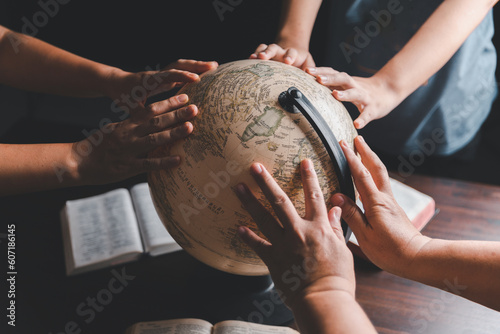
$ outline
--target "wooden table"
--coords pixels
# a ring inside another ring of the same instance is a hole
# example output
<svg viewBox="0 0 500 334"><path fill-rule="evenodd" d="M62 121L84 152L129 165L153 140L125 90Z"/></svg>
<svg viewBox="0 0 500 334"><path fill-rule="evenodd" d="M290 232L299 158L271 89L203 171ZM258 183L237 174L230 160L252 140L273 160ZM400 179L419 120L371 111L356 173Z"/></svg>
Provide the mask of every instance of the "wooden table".
<svg viewBox="0 0 500 334"><path fill-rule="evenodd" d="M120 184L59 190L0 199L0 234L6 233L7 224L16 223L16 268L18 272L16 286L17 324L14 333L71 333L71 322L83 333L122 333L125 328L135 322L173 318L192 317L215 321L241 314L238 306L243 297L234 295L239 292L250 297L246 301L256 301L255 292L267 282L256 282L252 279L223 273L206 266L182 251L157 257L145 256L137 261L113 268L134 277L121 292L112 295L112 301L90 314L89 301L103 293L114 276L112 269L108 268L72 277L66 277L65 272L59 212L66 200L90 196L122 186L129 186L144 179L138 178ZM471 302L433 288L398 277L376 269L361 261L356 261L357 298L377 328L382 333L500 333L500 314ZM405 181L410 185L434 197L440 212L425 228L424 234L438 238L500 240L500 187L496 187L442 179L413 176ZM272 312L261 311L267 323L278 323L287 317L275 304ZM5 298L0 298L1 316L0 333L10 332L2 330L5 326ZM0 272L0 293L6 293L5 269ZM0 241L0 254L6 254L6 242ZM3 269L7 257L0 257Z"/></svg>
<svg viewBox="0 0 500 334"><path fill-rule="evenodd" d="M377 270L362 261L356 260L357 299L380 333L500 333L500 313L455 295ZM422 233L430 237L448 239L500 240L500 187L439 178L434 178L414 175L403 181L407 184L433 197L439 212L424 229ZM458 292L462 288L458 279Z"/></svg>

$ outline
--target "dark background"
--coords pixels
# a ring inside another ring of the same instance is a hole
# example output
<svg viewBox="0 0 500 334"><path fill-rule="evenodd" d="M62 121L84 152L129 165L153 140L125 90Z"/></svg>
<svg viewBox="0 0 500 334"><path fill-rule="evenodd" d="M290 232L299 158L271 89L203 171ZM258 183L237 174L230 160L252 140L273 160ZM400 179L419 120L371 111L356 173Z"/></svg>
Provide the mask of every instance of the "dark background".
<svg viewBox="0 0 500 334"><path fill-rule="evenodd" d="M89 1L73 0L65 5L60 5L60 10L45 27L41 28L36 37L87 58L132 71L144 70L145 66L160 64L165 65L179 58L207 60L216 60L221 63L248 57L250 50L260 42L271 41L277 26L280 1L242 1L230 11L225 12L222 22L210 1L191 0L177 1L155 1L151 0L133 1ZM36 1L9 1L5 8L9 13L7 26L20 32L23 25L22 16L32 20L32 15L41 9Z"/></svg>
<svg viewBox="0 0 500 334"><path fill-rule="evenodd" d="M59 11L35 36L40 39L84 57L131 71L142 71L147 67L164 66L179 58L215 60L220 63L247 58L259 43L272 43L277 28L281 1L245 0L225 13L222 22L210 0L156 1L151 0L133 1L72 0L67 4L59 6ZM88 196L144 180L140 177L103 187L81 187L76 191L69 189L0 199L0 233L5 233L5 225L13 223L17 225L19 274L18 281L18 321L26 330L19 329L16 333L61 331L68 320L82 320L75 316L75 307L89 296L94 296L109 281L111 274L108 269L72 278L65 277L58 211L66 200ZM203 278L212 275L223 279L222 285L236 281L232 278L215 273L184 253L178 253L127 265L127 272L137 276L134 287L115 297L115 301L88 326L83 325L84 332L96 333L104 328L106 333L119 332L128 325L137 321L188 316L197 316L210 320L218 320L207 311L210 305L194 305L182 297L195 287L198 294L222 287L209 286ZM74 99L21 91L0 86L0 105L2 116L0 123L0 143L64 142L82 139L82 129L95 129L102 118L117 118L110 110L110 101L106 99ZM500 142L496 136L500 131L500 108L496 103L478 138L479 144L472 160L464 161L428 158L417 172L500 185ZM22 31L24 16L32 23L34 14L42 9L37 1L0 0L0 24L17 31ZM322 25L315 26L312 49L313 56L321 49ZM163 262L167 258L171 268L184 268L182 274L176 270L166 269ZM499 35L495 35L496 46L500 45ZM190 280L186 281L184 274L189 274ZM3 310L1 324L5 321ZM4 284L0 284L2 296Z"/></svg>

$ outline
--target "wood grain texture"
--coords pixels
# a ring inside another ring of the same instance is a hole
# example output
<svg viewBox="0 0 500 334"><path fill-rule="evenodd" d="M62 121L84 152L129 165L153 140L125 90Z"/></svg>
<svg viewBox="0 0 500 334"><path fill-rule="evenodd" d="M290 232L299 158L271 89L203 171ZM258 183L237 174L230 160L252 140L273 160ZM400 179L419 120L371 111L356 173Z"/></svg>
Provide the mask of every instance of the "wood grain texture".
<svg viewBox="0 0 500 334"><path fill-rule="evenodd" d="M380 333L498 333L500 326L500 313L453 294L396 276L380 270L361 260L356 258L357 299ZM407 184L433 197L436 201L436 208L440 211L425 228L422 233L430 237L448 239L500 240L500 187L454 180L414 175L403 181Z"/></svg>

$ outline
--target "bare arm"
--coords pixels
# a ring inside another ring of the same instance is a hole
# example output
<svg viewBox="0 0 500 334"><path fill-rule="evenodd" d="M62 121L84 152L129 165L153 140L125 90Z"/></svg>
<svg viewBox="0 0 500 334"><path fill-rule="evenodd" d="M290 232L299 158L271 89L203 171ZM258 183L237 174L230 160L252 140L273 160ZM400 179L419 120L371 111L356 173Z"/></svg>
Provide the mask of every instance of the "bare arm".
<svg viewBox="0 0 500 334"><path fill-rule="evenodd" d="M481 22L497 1L493 0L470 1L466 0L446 0L441 4L410 40L375 76L393 90L398 96L405 97L409 95L425 82L448 62L472 32Z"/></svg>
<svg viewBox="0 0 500 334"><path fill-rule="evenodd" d="M498 0L481 0L477 1L463 0L445 0L434 12L403 48L374 75L369 78L354 77L326 68L320 68L307 71L318 77L318 81L332 88L334 97L341 101L354 102L361 114L354 122L356 128L360 129L373 120L384 117L447 63Z"/></svg>
<svg viewBox="0 0 500 334"><path fill-rule="evenodd" d="M277 43L284 47L291 47L308 50L311 36L314 25L322 0L287 0L283 2L282 11L280 19L280 27L276 39Z"/></svg>
<svg viewBox="0 0 500 334"><path fill-rule="evenodd" d="M424 246L415 257L412 265L404 275L409 278L459 295L496 310L500 311L500 242L472 241L456 241L433 239Z"/></svg>
<svg viewBox="0 0 500 334"><path fill-rule="evenodd" d="M118 69L91 61L55 47L38 39L22 34L14 32L0 25L0 83L22 89L73 96L92 97L107 95L105 84L113 71L118 71Z"/></svg>
<svg viewBox="0 0 500 334"><path fill-rule="evenodd" d="M4 144L0 144L0 154L2 158L0 161L0 196L9 195L33 191L79 185L77 168L77 164L72 155L72 143L64 143L60 144L28 144L24 145ZM55 167L56 166L65 172L65 177L59 183Z"/></svg>
<svg viewBox="0 0 500 334"><path fill-rule="evenodd" d="M323 196L318 196L321 192L313 164L310 160L303 160L300 166L305 195L306 215L301 218L289 199L262 164L252 164L251 171L257 183L270 203L280 222L271 215L246 186L238 185L236 189L240 199L269 241L263 239L246 227L240 227L239 232L244 241L249 244L268 266L275 285L283 294L284 301L293 311L301 333L375 333L375 329L362 309L355 299L355 281L352 255L347 248L340 223L341 210L337 207L327 210ZM289 276L292 272L299 283L290 285Z"/></svg>
<svg viewBox="0 0 500 334"><path fill-rule="evenodd" d="M311 66L315 66L314 60L309 52L309 44L316 17L323 0L284 0L280 20L280 27L274 44L269 45L261 44L250 57L252 59L262 59L266 60L271 59L283 62L304 69Z"/></svg>
<svg viewBox="0 0 500 334"><path fill-rule="evenodd" d="M353 296L344 291L337 290L335 291L326 291L319 293L307 295L298 302L292 309L298 326L302 333L330 333L334 334L343 333L376 333L375 329L363 310Z"/></svg>
<svg viewBox="0 0 500 334"><path fill-rule="evenodd" d="M215 62L207 62L187 60L180 60L160 70L152 70L134 73L124 71L118 68L95 62L73 54L35 38L22 34L14 32L0 25L0 83L22 89L61 95L83 97L92 97L107 96L114 100L123 100L123 94L129 94L135 88L146 88L146 93L150 96L170 89L178 84L167 77L175 71L180 72L197 80L195 73L201 73L218 66Z"/></svg>
<svg viewBox="0 0 500 334"><path fill-rule="evenodd" d="M357 188L362 198L365 214L348 198L339 194L332 197L332 204L340 206L344 218L355 234L363 251L377 266L394 274L442 289L500 311L500 242L472 241L457 241L434 239L424 236L414 227L393 197L387 172L383 164L362 139L358 136L354 142L362 160L342 141L342 146L350 167Z"/></svg>

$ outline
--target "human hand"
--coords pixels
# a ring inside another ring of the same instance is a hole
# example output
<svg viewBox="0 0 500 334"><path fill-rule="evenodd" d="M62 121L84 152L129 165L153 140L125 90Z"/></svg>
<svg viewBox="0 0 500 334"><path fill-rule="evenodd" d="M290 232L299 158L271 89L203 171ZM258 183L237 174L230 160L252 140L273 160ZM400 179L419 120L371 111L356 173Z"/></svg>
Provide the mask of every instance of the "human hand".
<svg viewBox="0 0 500 334"><path fill-rule="evenodd" d="M286 194L275 181L262 164L254 163L251 167L251 173L273 208L278 220L259 202L246 185L241 184L236 187L236 193L244 206L252 216L261 231L269 241L263 239L247 227L240 227L238 232L242 238L262 259L269 269L274 282L278 288L284 293L284 301L292 308L295 303L313 293L327 291L346 291L354 298L355 281L352 255L346 245L339 219L342 211L336 206L328 212L325 203L312 162L308 160L303 160L300 167L304 190L306 211L304 217L299 216L291 201Z"/></svg>
<svg viewBox="0 0 500 334"><path fill-rule="evenodd" d="M133 104L143 102L149 97L169 90L173 88L180 87L187 83L195 81L199 79L199 74L217 68L218 64L215 62L210 62L180 59L159 70L153 70L134 73L124 71L114 68L108 75L105 81L105 94L122 106L131 99L134 99Z"/></svg>
<svg viewBox="0 0 500 334"><path fill-rule="evenodd" d="M187 95L182 94L135 110L128 119L117 123L108 124L85 139L72 145L72 158L77 167L78 175L77 179L83 184L97 184L114 182L125 179L144 172L175 167L180 164L180 156L148 157L148 153L158 147L171 145L177 140L188 136L193 130L193 125L187 121L197 116L198 110L195 105L184 106L188 99Z"/></svg>
<svg viewBox="0 0 500 334"><path fill-rule="evenodd" d="M277 44L273 44L269 45L265 44L260 44L256 49L252 55L251 53L250 59L274 60L297 67L303 69L307 67L314 67L315 65L314 61L311 55L307 49L289 47L285 48Z"/></svg>
<svg viewBox="0 0 500 334"><path fill-rule="evenodd" d="M392 193L388 174L386 168L377 156L368 146L361 136L357 136L354 142L361 159L349 147L345 141L341 141L341 146L348 162L354 181L365 210L364 214L350 198L341 194L335 194L331 199L331 203L342 208L342 217L350 227L355 235L364 254L376 265L382 269L400 276L405 276L420 250L431 239L422 235L412 224L401 207L397 203Z"/></svg>
<svg viewBox="0 0 500 334"><path fill-rule="evenodd" d="M400 97L393 88L385 83L385 80L379 79L377 75L367 78L351 76L344 72L338 72L332 68L324 67L310 67L305 69L306 72L316 77L318 82L332 89L332 94L337 100L354 103L360 113L359 117L354 122L354 126L358 129L362 128L372 121L384 117L400 104L404 98Z"/></svg>

